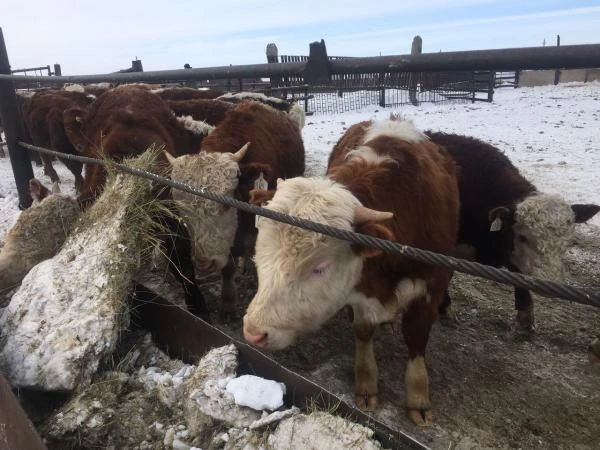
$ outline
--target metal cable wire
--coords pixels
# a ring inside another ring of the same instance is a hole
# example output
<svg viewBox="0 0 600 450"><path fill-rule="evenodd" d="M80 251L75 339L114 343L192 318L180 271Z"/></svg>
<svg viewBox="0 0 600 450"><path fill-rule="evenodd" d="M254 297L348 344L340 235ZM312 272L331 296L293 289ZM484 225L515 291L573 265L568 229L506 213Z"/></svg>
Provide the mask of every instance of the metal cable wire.
<svg viewBox="0 0 600 450"><path fill-rule="evenodd" d="M472 275L530 290L547 297L556 297L582 304L600 307L600 289L589 290L579 287L536 278L521 274L433 252L416 248L354 232L335 228L246 203L232 198L214 193L204 188L195 188L149 172L122 164L110 163L124 172L149 179L158 183L177 189L250 213L258 215L284 223L344 240L357 244L404 256L410 259L426 264L439 266ZM28 144L23 142L17 142L21 147L67 159L106 166L106 161L98 159L62 153Z"/></svg>

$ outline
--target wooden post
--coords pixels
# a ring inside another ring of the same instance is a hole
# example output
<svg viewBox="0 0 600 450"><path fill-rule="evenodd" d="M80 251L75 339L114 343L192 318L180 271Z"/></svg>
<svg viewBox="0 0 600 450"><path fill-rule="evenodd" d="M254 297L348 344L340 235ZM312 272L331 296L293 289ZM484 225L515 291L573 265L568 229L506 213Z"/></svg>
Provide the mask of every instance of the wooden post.
<svg viewBox="0 0 600 450"><path fill-rule="evenodd" d="M409 100L414 106L418 106L419 102L417 98L417 84L419 77L419 73L411 72L409 75ZM422 38L418 35L413 38L411 49L411 55L418 55L422 53Z"/></svg>
<svg viewBox="0 0 600 450"><path fill-rule="evenodd" d="M269 43L266 48L266 56L268 64L278 64L279 62L278 49L275 43ZM283 77L274 76L270 78L270 87L273 88L284 86ZM280 97L285 98L285 94L281 91L276 91L276 93L269 94Z"/></svg>
<svg viewBox="0 0 600 450"><path fill-rule="evenodd" d="M379 78L378 83L379 81L380 91L379 106L385 108L386 104L385 97L386 88L385 90L385 72L384 74L383 72L379 74Z"/></svg>
<svg viewBox="0 0 600 450"><path fill-rule="evenodd" d="M560 69L556 69L555 74L554 80L554 84L557 85L559 83L560 77ZM560 45L560 35L557 35L557 47L561 46Z"/></svg>
<svg viewBox="0 0 600 450"><path fill-rule="evenodd" d="M20 209L26 209L31 205L32 201L29 191L29 180L34 176L28 152L18 146L17 141L22 139L23 134L15 90L13 80L0 80L0 119L2 120L12 168L18 193ZM0 74L11 74L10 66L2 30L0 27Z"/></svg>

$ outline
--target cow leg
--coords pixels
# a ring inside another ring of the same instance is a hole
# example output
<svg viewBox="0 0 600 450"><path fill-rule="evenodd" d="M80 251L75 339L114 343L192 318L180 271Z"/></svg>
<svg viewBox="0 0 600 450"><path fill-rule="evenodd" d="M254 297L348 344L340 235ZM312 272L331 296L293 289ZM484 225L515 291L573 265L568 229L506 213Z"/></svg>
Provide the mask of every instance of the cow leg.
<svg viewBox="0 0 600 450"><path fill-rule="evenodd" d="M74 180L75 188L77 193L81 192L83 186L84 180L82 175L83 163L77 161L61 158L61 162L71 171L74 176Z"/></svg>
<svg viewBox="0 0 600 450"><path fill-rule="evenodd" d="M407 414L408 418L417 425L422 426L429 425L432 419L431 407L429 397L428 376L425 361L425 351L431 328L436 316L436 302L432 302L429 298L422 297L412 302L403 316L402 323L403 336L408 348L408 361L405 376L405 380L407 392L406 398Z"/></svg>
<svg viewBox="0 0 600 450"><path fill-rule="evenodd" d="M175 277L181 282L184 292L186 306L191 313L210 323L210 318L208 309L203 296L195 281L195 272L192 257L192 250L189 236L185 227L181 221L169 215L164 215L159 219L169 232L165 232L161 233L161 239L164 245L169 268Z"/></svg>
<svg viewBox="0 0 600 450"><path fill-rule="evenodd" d="M353 326L355 337L355 402L357 407L364 410L371 411L376 408L378 401L378 391L377 387L378 371L377 365L374 354L373 340L373 336L375 329L374 325L362 320L359 314L354 310L354 316L355 320Z"/></svg>
<svg viewBox="0 0 600 450"><path fill-rule="evenodd" d="M41 157L43 164L44 170L44 174L49 177L52 182L60 182L58 175L53 167L52 162L53 157L47 154L43 154Z"/></svg>
<svg viewBox="0 0 600 450"><path fill-rule="evenodd" d="M219 314L220 320L224 323L235 320L235 306L237 302L237 291L235 281L236 266L234 257L230 256L226 265L221 272L222 281L221 296L221 302Z"/></svg>
<svg viewBox="0 0 600 450"><path fill-rule="evenodd" d="M534 303L529 290L517 287L515 287L515 307L517 311L516 319L519 326L522 330L529 331L533 331L535 327L534 308Z"/></svg>

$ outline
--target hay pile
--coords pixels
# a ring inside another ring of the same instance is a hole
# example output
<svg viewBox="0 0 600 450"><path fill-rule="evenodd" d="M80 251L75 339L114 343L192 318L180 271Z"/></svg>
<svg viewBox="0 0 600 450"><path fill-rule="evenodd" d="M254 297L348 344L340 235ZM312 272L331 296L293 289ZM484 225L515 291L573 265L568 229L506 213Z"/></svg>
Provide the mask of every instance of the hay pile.
<svg viewBox="0 0 600 450"><path fill-rule="evenodd" d="M69 391L89 383L101 359L113 351L121 329L129 324L127 299L133 274L138 266L147 245L144 237L149 235L152 227L151 212L160 202L153 196L151 183L143 178L119 173L109 168L109 177L103 193L93 206L82 215L76 227L56 256L37 265L27 275L0 319L3 340L0 355L0 366L13 387L26 387L47 390ZM149 170L154 169L160 149L151 149L126 163L134 167Z"/></svg>

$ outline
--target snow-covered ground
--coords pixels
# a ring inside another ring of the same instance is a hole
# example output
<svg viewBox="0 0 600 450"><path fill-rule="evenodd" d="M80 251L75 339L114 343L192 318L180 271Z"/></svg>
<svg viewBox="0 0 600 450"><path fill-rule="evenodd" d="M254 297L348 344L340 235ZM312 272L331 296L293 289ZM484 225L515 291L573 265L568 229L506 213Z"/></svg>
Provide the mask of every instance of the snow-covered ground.
<svg viewBox="0 0 600 450"><path fill-rule="evenodd" d="M425 103L418 107L408 105L397 108L368 107L358 111L334 115L316 115L307 117L303 135L307 152L307 174L314 175L324 173L331 148L347 127L359 121L386 117L393 111L413 120L419 128L459 133L474 136L492 143L505 152L513 162L540 190L563 195L568 201L583 203L600 203L600 190L596 184L600 170L600 82L590 82L516 89L506 88L496 90L493 103L429 104ZM16 189L8 155L0 161L0 240L18 216ZM72 191L72 175L57 161L55 166L67 191ZM40 167L34 167L35 175L49 185ZM600 214L589 222L600 226Z"/></svg>

